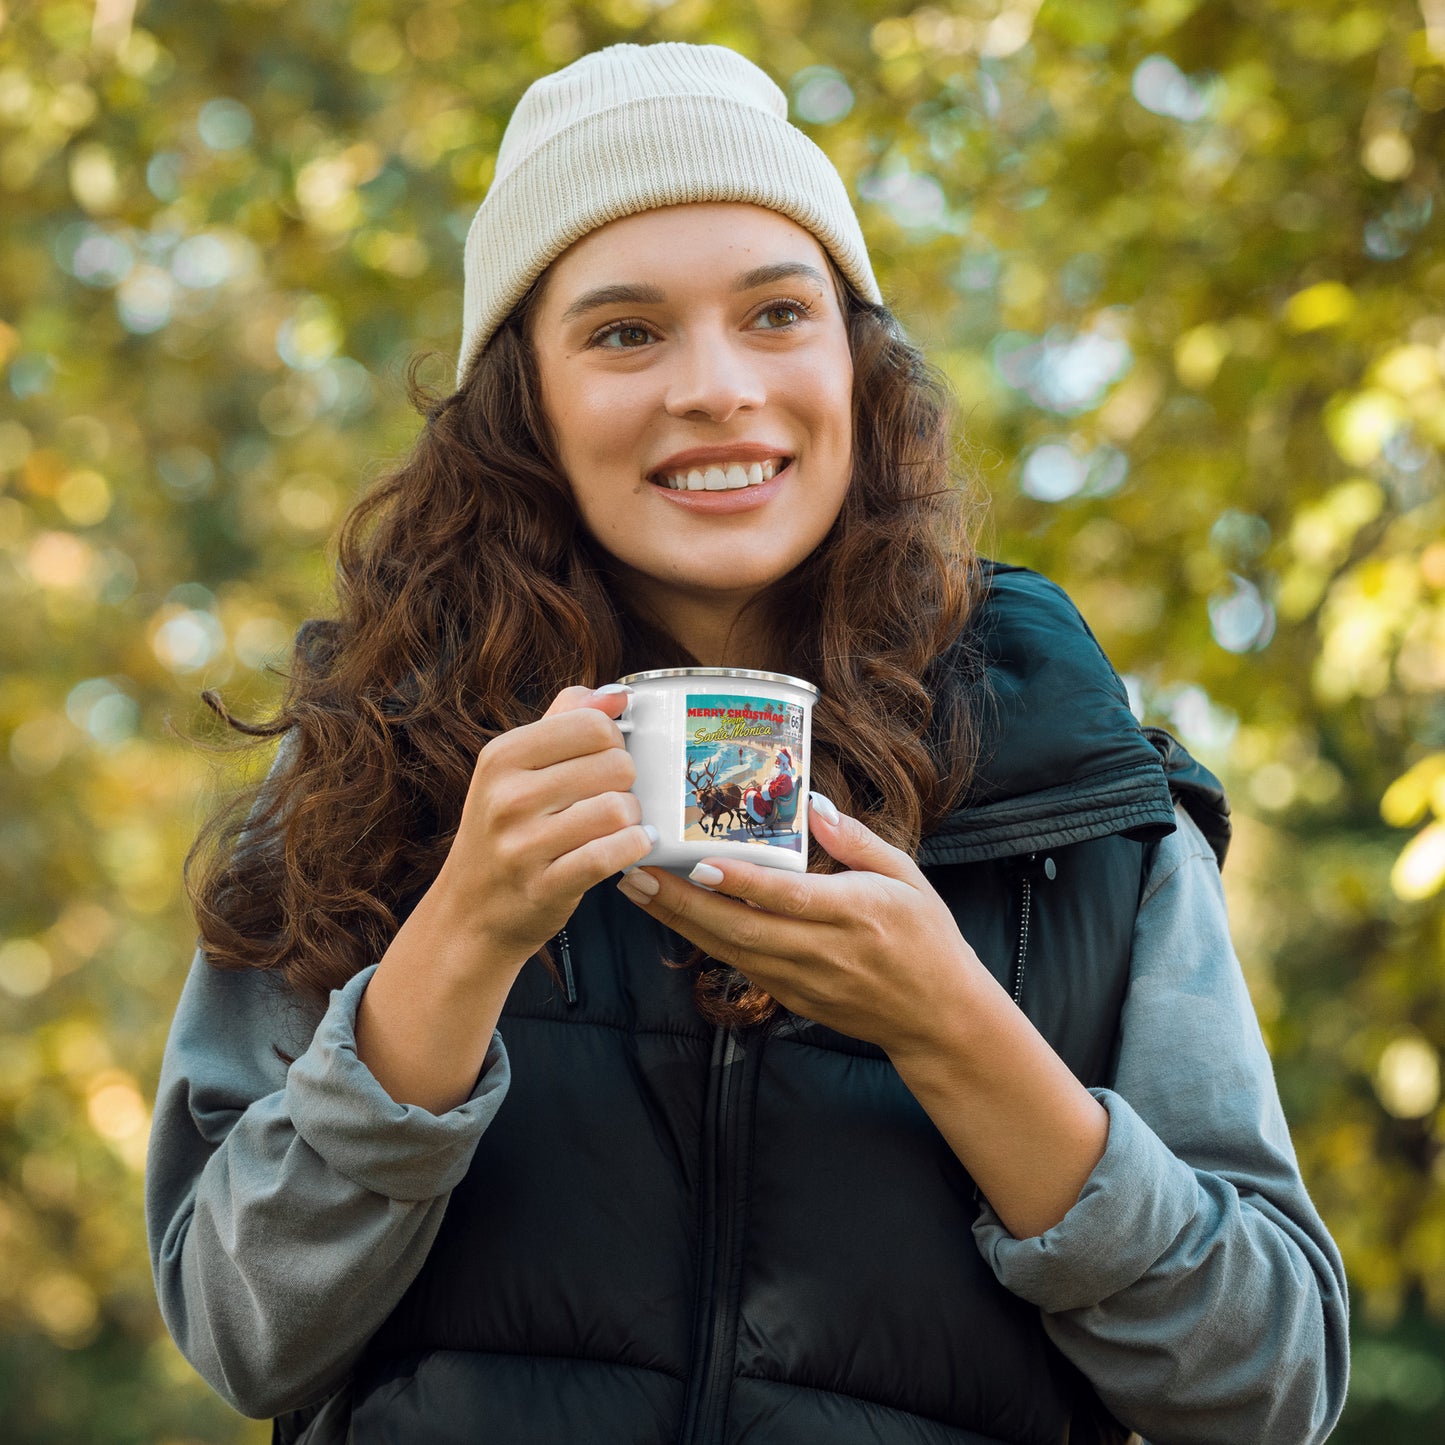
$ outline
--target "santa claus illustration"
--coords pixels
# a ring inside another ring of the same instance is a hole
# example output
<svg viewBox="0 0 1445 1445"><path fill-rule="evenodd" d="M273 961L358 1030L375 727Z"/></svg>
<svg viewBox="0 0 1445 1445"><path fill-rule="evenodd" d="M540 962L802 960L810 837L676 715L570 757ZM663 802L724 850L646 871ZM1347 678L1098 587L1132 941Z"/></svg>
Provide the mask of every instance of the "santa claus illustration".
<svg viewBox="0 0 1445 1445"><path fill-rule="evenodd" d="M743 797L744 807L750 818L758 825L775 827L791 821L796 812L797 774L791 751L785 747L778 750L775 758L774 771L761 785L752 785L745 789Z"/></svg>

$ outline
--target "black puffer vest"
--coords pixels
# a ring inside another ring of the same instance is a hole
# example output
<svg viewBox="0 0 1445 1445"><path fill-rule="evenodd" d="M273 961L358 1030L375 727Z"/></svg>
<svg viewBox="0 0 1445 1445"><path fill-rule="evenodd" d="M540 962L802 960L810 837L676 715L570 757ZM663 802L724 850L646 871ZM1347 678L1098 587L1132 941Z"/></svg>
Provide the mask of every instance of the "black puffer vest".
<svg viewBox="0 0 1445 1445"><path fill-rule="evenodd" d="M1038 1445L1125 1439L1085 1382L1045 1337L1037 1310L998 1285L969 1229L979 1209L971 1179L880 1049L792 1015L762 1030L714 1030L697 1017L689 975L660 966L660 951L680 959L688 946L618 894L610 881L587 892L557 944L567 986L559 989L537 959L523 967L500 1021L512 1065L512 1088L452 1199L424 1269L370 1346L349 1388L322 1408L278 1421L277 1439L381 1445ZM1145 735L1130 714L1123 686L1064 593L1035 574L997 566L977 624L996 702L990 742L969 802L923 842L918 860L978 954L1086 1085L1108 1083L1148 845L1174 828L1170 786L1191 805L1222 856L1228 828L1222 791L1166 734Z"/></svg>

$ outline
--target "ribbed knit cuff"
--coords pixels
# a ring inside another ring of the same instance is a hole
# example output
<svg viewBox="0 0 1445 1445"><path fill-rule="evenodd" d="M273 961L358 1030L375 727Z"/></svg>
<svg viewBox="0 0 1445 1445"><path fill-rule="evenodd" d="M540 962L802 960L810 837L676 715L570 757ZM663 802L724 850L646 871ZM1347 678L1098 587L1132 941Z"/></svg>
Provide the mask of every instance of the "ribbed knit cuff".
<svg viewBox="0 0 1445 1445"><path fill-rule="evenodd" d="M1196 1213L1197 1186L1193 1170L1172 1153L1123 1097L1106 1088L1089 1090L1111 1115L1106 1151L1084 1184L1077 1201L1059 1223L1039 1236L1015 1240L986 1200L973 1227L979 1249L1004 1287L1049 1313L1090 1307L1138 1281L1163 1254Z"/></svg>
<svg viewBox="0 0 1445 1445"><path fill-rule="evenodd" d="M286 1091L289 1116L299 1136L332 1167L363 1188L399 1201L423 1201L448 1192L464 1177L480 1137L499 1109L510 1083L509 1064L500 1034L495 1031L478 1080L468 1100L442 1115L394 1101L356 1054L355 1026L360 1000L376 966L372 964L330 995L329 1006L307 1049L288 1069Z"/></svg>

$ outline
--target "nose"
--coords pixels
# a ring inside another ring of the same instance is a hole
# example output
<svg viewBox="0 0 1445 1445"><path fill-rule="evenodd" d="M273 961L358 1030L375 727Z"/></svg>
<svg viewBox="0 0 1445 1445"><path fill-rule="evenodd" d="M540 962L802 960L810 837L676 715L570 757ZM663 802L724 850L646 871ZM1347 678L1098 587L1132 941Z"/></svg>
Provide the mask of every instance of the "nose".
<svg viewBox="0 0 1445 1445"><path fill-rule="evenodd" d="M740 411L760 407L766 399L766 390L757 359L726 335L695 334L679 349L667 389L665 405L669 414L676 416L703 416L712 421L725 421Z"/></svg>

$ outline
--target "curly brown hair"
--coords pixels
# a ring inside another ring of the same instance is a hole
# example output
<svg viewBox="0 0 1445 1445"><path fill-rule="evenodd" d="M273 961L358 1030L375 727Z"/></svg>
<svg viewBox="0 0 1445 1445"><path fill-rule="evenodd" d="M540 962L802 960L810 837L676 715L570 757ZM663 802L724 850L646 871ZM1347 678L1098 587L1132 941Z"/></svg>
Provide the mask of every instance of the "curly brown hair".
<svg viewBox="0 0 1445 1445"><path fill-rule="evenodd" d="M284 756L262 788L234 798L207 822L186 860L185 878L206 955L215 967L277 969L300 998L315 1003L385 952L400 925L436 877L454 837L479 750L498 733L536 720L564 686L595 686L632 671L699 664L663 625L621 598L609 558L583 530L544 415L528 331L540 278L474 360L457 392L439 396L418 382L419 356L408 371L408 398L426 421L407 458L358 502L339 531L336 616L302 626L276 715L260 724L234 720L213 692L204 699L235 730L256 740L290 734ZM975 493L955 463L953 394L883 306L863 301L840 278L853 363L853 471L840 514L825 539L805 561L749 603L771 666L816 682L811 784L910 855L964 794L976 765L980 676L967 625L981 587L973 538ZM762 1023L780 1006L736 970L695 949L677 966L695 969L695 1003L705 1019L735 1025ZM814 843L809 868L832 873L840 866ZM556 974L549 948L538 956Z"/></svg>

